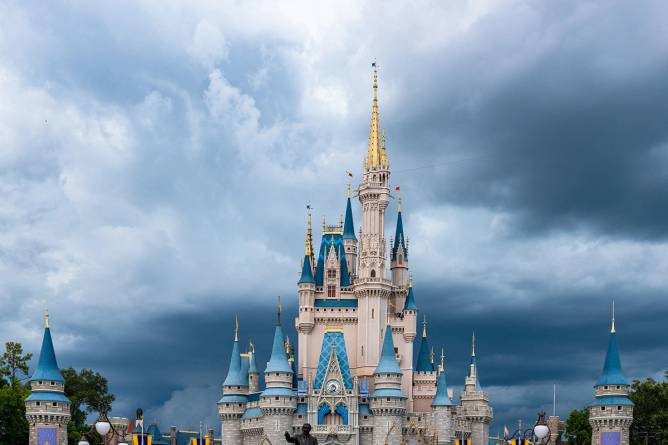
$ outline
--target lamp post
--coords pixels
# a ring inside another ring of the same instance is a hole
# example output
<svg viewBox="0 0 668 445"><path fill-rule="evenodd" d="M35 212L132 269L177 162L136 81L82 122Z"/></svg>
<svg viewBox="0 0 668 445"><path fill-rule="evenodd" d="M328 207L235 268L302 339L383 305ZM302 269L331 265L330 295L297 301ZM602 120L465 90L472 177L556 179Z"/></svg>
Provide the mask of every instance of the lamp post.
<svg viewBox="0 0 668 445"><path fill-rule="evenodd" d="M117 430L107 416L107 408L101 408L98 418L95 423L91 428L90 433L94 430L101 436L105 445L107 444L107 440L110 433L113 438L120 440L116 445L129 445L124 441L125 439L126 431L122 430ZM78 445L90 445L84 434L78 443Z"/></svg>
<svg viewBox="0 0 668 445"><path fill-rule="evenodd" d="M550 430L545 420L545 411L538 412L538 418L533 428L523 429L525 430L520 429L516 430L510 437L504 437L505 442L515 439L521 440L522 445L528 440L532 440L534 437L539 440L538 445L544 445L548 443L550 434Z"/></svg>

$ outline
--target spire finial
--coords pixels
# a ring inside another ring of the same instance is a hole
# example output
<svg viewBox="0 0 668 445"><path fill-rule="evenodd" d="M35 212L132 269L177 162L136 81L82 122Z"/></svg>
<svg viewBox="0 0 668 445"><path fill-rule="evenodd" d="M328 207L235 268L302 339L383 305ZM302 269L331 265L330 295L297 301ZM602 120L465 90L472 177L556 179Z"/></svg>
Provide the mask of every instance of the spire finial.
<svg viewBox="0 0 668 445"><path fill-rule="evenodd" d="M372 64L373 70L373 102L371 118L368 152L366 162L367 168L373 168L381 165L381 158L380 129L378 111L378 79L377 64L374 60Z"/></svg>
<svg viewBox="0 0 668 445"><path fill-rule="evenodd" d="M612 304L612 318L611 333L616 333L615 324L615 303L613 299Z"/></svg>
<svg viewBox="0 0 668 445"><path fill-rule="evenodd" d="M430 361L433 366L434 363L434 356L435 358L434 349L432 345L430 353Z"/></svg>
<svg viewBox="0 0 668 445"><path fill-rule="evenodd" d="M476 354L475 353L475 333L473 330L472 339L472 356L473 358Z"/></svg>
<svg viewBox="0 0 668 445"><path fill-rule="evenodd" d="M312 255L312 220L311 209L310 205L307 205L307 231L305 245L305 255L310 258Z"/></svg>
<svg viewBox="0 0 668 445"><path fill-rule="evenodd" d="M325 232L326 230L326 220L324 214L322 217L322 231Z"/></svg>
<svg viewBox="0 0 668 445"><path fill-rule="evenodd" d="M249 352L252 354L256 353L255 352L255 346L253 341L251 339L249 342Z"/></svg>
<svg viewBox="0 0 668 445"><path fill-rule="evenodd" d="M290 350L290 341L289 336L286 336L285 343L285 348L286 354L288 354L289 356Z"/></svg>
<svg viewBox="0 0 668 445"><path fill-rule="evenodd" d="M401 194L398 198L398 201L397 210L399 214L401 211L402 199Z"/></svg>
<svg viewBox="0 0 668 445"><path fill-rule="evenodd" d="M440 360L441 358L440 365L440 369L442 373L444 370L444 359L445 357L444 352L444 348L442 348L441 353Z"/></svg>
<svg viewBox="0 0 668 445"><path fill-rule="evenodd" d="M282 311L281 298L279 294L278 298L277 311L277 325L281 326L281 317Z"/></svg>
<svg viewBox="0 0 668 445"><path fill-rule="evenodd" d="M414 287L412 286L413 282L412 271L410 274L409 272L409 276L408 287L410 288Z"/></svg>
<svg viewBox="0 0 668 445"><path fill-rule="evenodd" d="M427 332L426 325L427 327L426 314L423 318L423 323L422 321L423 327L422 337L425 338L427 337Z"/></svg>
<svg viewBox="0 0 668 445"><path fill-rule="evenodd" d="M236 313L235 316L235 331L234 329L235 337L235 342L239 340L238 335L239 324L238 323L238 317Z"/></svg>
<svg viewBox="0 0 668 445"><path fill-rule="evenodd" d="M351 183L349 181L347 184L347 197L350 198L352 197L351 187Z"/></svg>
<svg viewBox="0 0 668 445"><path fill-rule="evenodd" d="M49 328L49 317L48 304L45 308L45 312L44 323L45 328Z"/></svg>

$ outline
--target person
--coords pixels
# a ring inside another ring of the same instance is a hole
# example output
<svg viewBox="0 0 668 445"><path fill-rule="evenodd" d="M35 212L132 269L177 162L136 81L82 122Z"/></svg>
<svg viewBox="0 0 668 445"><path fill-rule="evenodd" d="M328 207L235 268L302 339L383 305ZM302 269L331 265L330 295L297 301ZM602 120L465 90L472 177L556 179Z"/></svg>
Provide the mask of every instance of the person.
<svg viewBox="0 0 668 445"><path fill-rule="evenodd" d="M303 434L298 434L293 437L286 431L285 434L286 441L289 443L293 443L299 445L318 445L317 439L313 436L309 435L312 428L309 423L304 423L301 429Z"/></svg>

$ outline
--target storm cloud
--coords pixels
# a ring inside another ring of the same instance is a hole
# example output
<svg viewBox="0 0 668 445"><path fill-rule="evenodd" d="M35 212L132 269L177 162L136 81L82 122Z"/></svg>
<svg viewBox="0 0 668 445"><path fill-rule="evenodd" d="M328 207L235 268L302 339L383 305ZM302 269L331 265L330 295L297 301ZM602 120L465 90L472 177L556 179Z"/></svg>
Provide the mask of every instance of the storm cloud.
<svg viewBox="0 0 668 445"><path fill-rule="evenodd" d="M380 109L395 184L401 184L417 304L428 317L431 343L446 349L449 384L461 388L475 329L482 386L489 390L496 413L492 432L550 405L553 383L558 387L558 415L587 404L604 358L612 299L616 299L620 350L629 379L663 375L668 347L659 333L668 318L668 193L668 6L663 2L583 1L543 2L506 0L489 2L422 2L418 5L355 2L317 7L307 2L180 2L48 3L8 1L0 4L0 315L0 341L18 340L34 353L40 348L42 311L48 303L60 366L92 367L107 377L117 398L113 413L129 416L137 405L162 426L197 427L199 420L217 426L215 405L226 370L235 313L240 317L242 339L256 341L260 367L267 360L276 296L282 294L288 321L295 312L298 265L302 254L306 204L311 203L316 219L337 220L344 209L347 169L358 175L366 148L371 100L371 61L380 65ZM388 238L394 228L394 203L389 210Z"/></svg>

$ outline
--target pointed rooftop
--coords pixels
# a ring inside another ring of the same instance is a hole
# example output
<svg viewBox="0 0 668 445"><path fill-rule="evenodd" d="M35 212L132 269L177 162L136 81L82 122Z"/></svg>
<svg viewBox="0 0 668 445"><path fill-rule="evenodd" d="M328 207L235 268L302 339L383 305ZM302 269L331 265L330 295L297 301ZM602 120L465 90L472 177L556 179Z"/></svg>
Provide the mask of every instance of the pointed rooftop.
<svg viewBox="0 0 668 445"><path fill-rule="evenodd" d="M400 369L397 363L392 336L391 326L389 324L386 326L381 355L378 365L375 371L376 374L402 374Z"/></svg>
<svg viewBox="0 0 668 445"><path fill-rule="evenodd" d="M618 349L615 326L614 303L613 301L613 308L612 323L608 345L603 370L595 386L614 385L629 385L628 381L625 377L623 373Z"/></svg>
<svg viewBox="0 0 668 445"><path fill-rule="evenodd" d="M399 198L396 228L392 250L391 254L392 256L391 260L396 260L400 249L404 259L406 259L408 255L406 246L406 242L404 234L403 227L401 205L401 198Z"/></svg>
<svg viewBox="0 0 668 445"><path fill-rule="evenodd" d="M482 391L478 375L477 362L476 354L475 349L475 332L473 332L472 337L472 348L470 366L469 377L472 377L475 373L475 391Z"/></svg>
<svg viewBox="0 0 668 445"><path fill-rule="evenodd" d="M37 368L31 377L31 381L46 381L65 382L59 370L51 335L50 331L48 309L45 315L45 326L42 344Z"/></svg>
<svg viewBox="0 0 668 445"><path fill-rule="evenodd" d="M439 375L437 381L437 390L434 398L432 402L431 406L454 406L448 395L447 384L445 372L444 359L444 352L442 349L441 354L441 361L439 371L440 369Z"/></svg>
<svg viewBox="0 0 668 445"><path fill-rule="evenodd" d="M293 372L286 353L286 345L285 336L281 326L281 316L282 308L279 301L278 310L278 320L275 329L271 356L266 368L265 373L276 372L289 373Z"/></svg>
<svg viewBox="0 0 668 445"><path fill-rule="evenodd" d="M416 311L417 307L415 301L413 291L412 281L412 277L413 276L409 277L409 286L407 295L404 306L404 310L411 310Z"/></svg>
<svg viewBox="0 0 668 445"><path fill-rule="evenodd" d="M343 239L348 239L357 240L354 227L351 202L350 184L348 187L348 193L345 216L343 234Z"/></svg>
<svg viewBox="0 0 668 445"><path fill-rule="evenodd" d="M419 351L415 370L419 372L434 372L434 366L431 360L430 348L428 343L426 325L427 325L426 316L423 321L423 329L421 342Z"/></svg>
<svg viewBox="0 0 668 445"><path fill-rule="evenodd" d="M365 164L367 169L376 168L381 166L382 155L381 151L380 130L378 100L378 75L375 61L372 65L374 69L373 76L373 102L371 116L370 131L368 145L368 151Z"/></svg>
<svg viewBox="0 0 668 445"><path fill-rule="evenodd" d="M244 378L242 374L242 368L238 334L238 321L235 316L235 336L228 369L228 373L224 381L223 386L248 386L248 377Z"/></svg>

